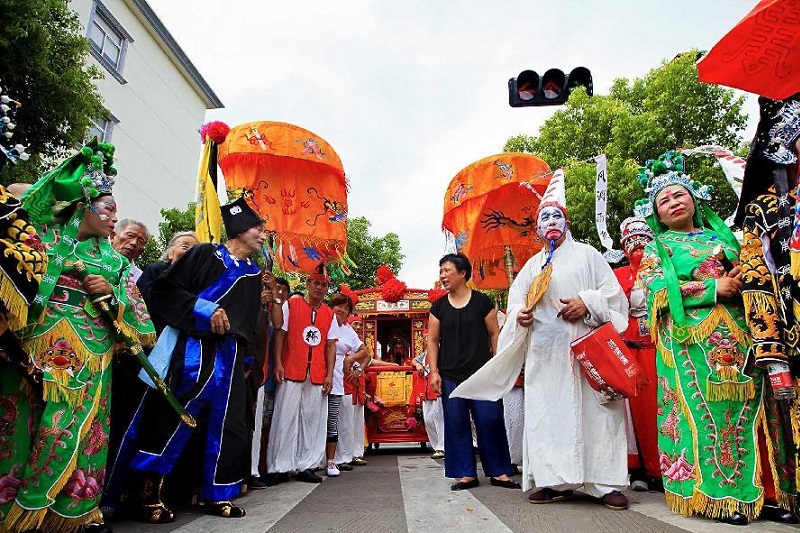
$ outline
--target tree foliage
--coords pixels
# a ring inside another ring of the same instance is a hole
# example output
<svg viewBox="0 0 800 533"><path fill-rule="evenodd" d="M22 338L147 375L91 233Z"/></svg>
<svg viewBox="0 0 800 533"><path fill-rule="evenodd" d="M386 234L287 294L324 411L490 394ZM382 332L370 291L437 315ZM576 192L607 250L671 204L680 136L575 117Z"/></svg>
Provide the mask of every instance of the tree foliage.
<svg viewBox="0 0 800 533"><path fill-rule="evenodd" d="M388 233L380 237L373 236L370 232L371 222L365 217L356 217L347 220L348 236L348 254L358 267L352 269L352 274L348 277L347 281L353 290L367 288L375 286L375 274L378 267L383 264L387 265L397 274L400 270L404 256L401 252L399 237L394 233Z"/></svg>
<svg viewBox="0 0 800 533"><path fill-rule="evenodd" d="M163 220L158 225L158 234L150 236L141 257L137 261L137 265L143 268L151 263L160 261L160 258L173 235L178 232L185 231L194 231L195 227L195 202L189 202L185 210L174 208L160 209Z"/></svg>
<svg viewBox="0 0 800 533"><path fill-rule="evenodd" d="M105 118L109 114L93 81L102 78L101 72L86 62L89 45L77 16L68 6L68 0L0 0L0 12L3 18L0 28L0 83L10 96L23 104L16 114L17 128L12 142L29 146L30 160L4 171L3 184L16 181L33 182L40 176L45 161L59 159L83 141L93 118Z"/></svg>
<svg viewBox="0 0 800 533"><path fill-rule="evenodd" d="M504 151L535 153L549 163L552 168L565 167L568 209L574 236L599 248L594 213L595 165L591 158L601 153L608 156L608 229L618 242L620 221L632 214L634 201L644 194L636 179L638 168L671 148L688 148L706 144L717 144L737 151L741 150L742 140L739 134L745 127L747 116L742 110L744 99L736 96L732 90L698 82L695 64L696 54L694 50L663 63L642 78L631 80L623 78L615 80L608 95L588 96L582 89L572 93L565 107L554 114L541 126L538 137L521 134L508 138ZM695 155L687 159L687 171L697 180L714 186L715 196L712 206L724 219L734 211L737 199L720 169L709 156Z"/></svg>

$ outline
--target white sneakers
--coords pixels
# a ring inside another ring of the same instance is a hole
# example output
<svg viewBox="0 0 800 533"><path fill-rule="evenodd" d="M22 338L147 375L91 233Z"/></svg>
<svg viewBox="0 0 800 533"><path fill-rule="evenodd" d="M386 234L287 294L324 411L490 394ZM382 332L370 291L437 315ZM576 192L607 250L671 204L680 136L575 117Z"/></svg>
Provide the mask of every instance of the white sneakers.
<svg viewBox="0 0 800 533"><path fill-rule="evenodd" d="M326 473L328 477L335 477L340 475L340 471L335 462L333 461L328 461L326 464Z"/></svg>
<svg viewBox="0 0 800 533"><path fill-rule="evenodd" d="M435 450L435 451L431 456L432 459L440 459L444 458L445 454L443 450Z"/></svg>

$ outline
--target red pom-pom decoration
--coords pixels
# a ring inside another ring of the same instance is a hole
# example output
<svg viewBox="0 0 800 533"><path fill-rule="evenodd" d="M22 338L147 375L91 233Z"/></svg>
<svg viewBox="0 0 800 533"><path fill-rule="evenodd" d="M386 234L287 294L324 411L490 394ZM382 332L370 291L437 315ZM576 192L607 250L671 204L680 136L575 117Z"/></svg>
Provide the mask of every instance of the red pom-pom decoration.
<svg viewBox="0 0 800 533"><path fill-rule="evenodd" d="M433 303L440 298L446 295L448 291L444 289L429 289L428 292L428 302Z"/></svg>
<svg viewBox="0 0 800 533"><path fill-rule="evenodd" d="M407 287L405 283L393 277L380 286L382 299L390 303L395 303L402 299L407 289Z"/></svg>
<svg viewBox="0 0 800 533"><path fill-rule="evenodd" d="M385 284L389 280L395 278L395 275L389 266L385 265L381 265L376 272L376 276L378 284L381 285Z"/></svg>
<svg viewBox="0 0 800 533"><path fill-rule="evenodd" d="M348 297L351 301L353 306L354 306L359 302L359 298L357 294L353 291L351 289L349 285L345 283L341 283L339 287L339 292L343 295Z"/></svg>
<svg viewBox="0 0 800 533"><path fill-rule="evenodd" d="M409 429L413 431L417 428L418 424L418 422L416 418L412 417L408 417L406 420L406 424Z"/></svg>
<svg viewBox="0 0 800 533"><path fill-rule="evenodd" d="M230 130L229 126L223 122L219 121L213 121L202 125L199 131L202 143L206 143L206 137L217 144L220 144L224 142Z"/></svg>

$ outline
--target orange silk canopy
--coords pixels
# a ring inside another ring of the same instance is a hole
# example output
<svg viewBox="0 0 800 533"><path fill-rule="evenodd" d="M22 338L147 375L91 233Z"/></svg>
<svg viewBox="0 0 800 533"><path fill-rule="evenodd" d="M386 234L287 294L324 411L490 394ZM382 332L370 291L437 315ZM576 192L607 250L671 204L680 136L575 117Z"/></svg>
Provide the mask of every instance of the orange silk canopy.
<svg viewBox="0 0 800 533"><path fill-rule="evenodd" d="M224 174L229 200L244 196L265 220L267 229L275 234L277 249L276 257L281 268L286 271L309 273L322 262L330 263L335 262L346 267L343 258L346 254L347 183L341 161L331 146L324 140L310 131L291 124L279 122L251 122L231 128L224 143L219 146L218 162Z"/></svg>
<svg viewBox="0 0 800 533"><path fill-rule="evenodd" d="M518 271L530 257L542 247L536 229L536 211L550 178L549 167L544 161L534 155L519 153L503 153L482 159L466 167L452 179L445 194L442 227L453 234L457 250L467 256L472 263L474 284L481 289L509 288L509 279L504 261L510 251L514 271Z"/></svg>

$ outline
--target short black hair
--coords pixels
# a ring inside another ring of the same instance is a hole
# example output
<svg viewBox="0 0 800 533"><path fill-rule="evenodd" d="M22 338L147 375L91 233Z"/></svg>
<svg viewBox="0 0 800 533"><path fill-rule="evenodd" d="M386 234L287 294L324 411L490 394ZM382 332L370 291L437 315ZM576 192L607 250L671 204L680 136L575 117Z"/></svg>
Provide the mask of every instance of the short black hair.
<svg viewBox="0 0 800 533"><path fill-rule="evenodd" d="M335 293L331 298L329 305L330 307L334 307L340 305L345 304L348 306L348 310L352 313L353 309L353 301L347 296L341 293Z"/></svg>
<svg viewBox="0 0 800 533"><path fill-rule="evenodd" d="M452 263L455 267L457 272L466 272L465 281L470 281L472 274L472 267L470 261L465 255L460 253L454 254L450 253L445 255L440 259L439 264L440 268L446 261Z"/></svg>
<svg viewBox="0 0 800 533"><path fill-rule="evenodd" d="M275 277L276 284L284 286L289 292L291 289L289 282L284 278L280 277Z"/></svg>

